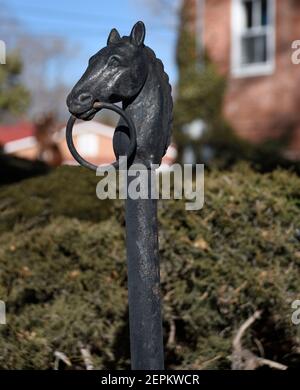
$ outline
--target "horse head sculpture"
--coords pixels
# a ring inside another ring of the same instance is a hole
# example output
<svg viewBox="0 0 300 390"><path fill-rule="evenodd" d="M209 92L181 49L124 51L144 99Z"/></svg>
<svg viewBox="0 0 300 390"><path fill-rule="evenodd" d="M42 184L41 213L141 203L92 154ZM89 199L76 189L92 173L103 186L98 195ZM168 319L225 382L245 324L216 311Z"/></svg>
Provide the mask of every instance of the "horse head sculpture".
<svg viewBox="0 0 300 390"><path fill-rule="evenodd" d="M143 22L137 22L132 29L130 36L121 37L116 29L112 29L109 35L106 46L90 58L86 71L74 87L68 97L67 102L69 110L77 119L91 120L97 112L97 103L104 103L108 104L122 102L123 112L131 118L136 130L136 148L130 163L141 163L149 167L153 164L160 164L170 142L172 114L172 103L171 90L168 77L160 60L156 58L155 53L148 47L144 45L145 29ZM114 151L117 157L126 155L131 142L128 123L122 116L116 129L113 140Z"/></svg>

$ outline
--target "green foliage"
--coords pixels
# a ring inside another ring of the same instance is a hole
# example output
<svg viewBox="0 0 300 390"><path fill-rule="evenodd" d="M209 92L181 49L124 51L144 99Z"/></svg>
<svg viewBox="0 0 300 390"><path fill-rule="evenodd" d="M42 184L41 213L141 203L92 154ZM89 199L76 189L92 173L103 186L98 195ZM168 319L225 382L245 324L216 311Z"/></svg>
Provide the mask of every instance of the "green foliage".
<svg viewBox="0 0 300 390"><path fill-rule="evenodd" d="M179 159L181 159L184 148L188 145L193 147L197 162L202 160L202 146L210 139L217 137L226 137L231 136L232 131L225 122L222 116L222 109L223 99L226 88L226 81L224 77L219 74L216 68L209 60L207 54L204 55L200 63L197 58L195 36L189 29L189 25L184 2L181 12L181 23L177 47L177 63L179 71L179 79L177 87L177 94L174 109L174 132L175 138L179 151ZM191 140L188 135L184 134L182 130L183 126L197 119L201 119L206 123L207 127L206 138L196 141Z"/></svg>
<svg viewBox="0 0 300 390"><path fill-rule="evenodd" d="M29 104L29 93L25 87L21 84L20 79L20 75L22 71L22 63L20 58L17 53L12 53L6 57L6 64L0 66L0 112L2 115L8 113L13 115L23 113L27 108Z"/></svg>
<svg viewBox="0 0 300 390"><path fill-rule="evenodd" d="M208 63L202 71L200 71L195 68L189 68L182 77L179 86L180 93L176 102L178 106L177 109L177 114L182 124L190 122L195 119L200 118L211 124L215 122L218 117L219 120L222 104L222 100L225 87L225 82L223 78L217 75L215 68L212 64Z"/></svg>
<svg viewBox="0 0 300 390"><path fill-rule="evenodd" d="M264 175L254 172L244 164L228 172L211 171L206 175L205 204L203 209L196 212L185 211L184 201L162 201L159 208L162 293L164 301L164 328L167 368L203 368L230 369L231 342L236 331L257 308L263 311L262 319L249 329L245 338L246 347L259 356L258 345L263 346L265 357L299 368L299 329L291 323L291 302L299 297L299 279L300 257L297 231L299 227L300 179L295 175L280 170ZM124 238L124 212L122 201L99 201L94 194L98 179L91 173L78 167L62 167L47 176L28 180L16 185L0 189L0 298L7 303L7 326L0 326L0 368L53 369L55 351L63 352L70 358L73 369L85 368L78 344L89 345L95 368L129 368L128 319ZM175 331L174 338L169 336L171 327Z"/></svg>

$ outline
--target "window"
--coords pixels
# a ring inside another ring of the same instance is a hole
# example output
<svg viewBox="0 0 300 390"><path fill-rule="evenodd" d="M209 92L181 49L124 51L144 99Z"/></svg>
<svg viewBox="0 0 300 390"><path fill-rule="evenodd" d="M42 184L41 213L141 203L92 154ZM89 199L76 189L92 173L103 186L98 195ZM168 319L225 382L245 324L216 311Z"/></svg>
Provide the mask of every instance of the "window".
<svg viewBox="0 0 300 390"><path fill-rule="evenodd" d="M232 0L233 7L232 10L232 73L236 76L251 76L269 74L273 72L275 60L275 28L274 24L275 8L275 0Z"/></svg>
<svg viewBox="0 0 300 390"><path fill-rule="evenodd" d="M99 154L99 143L98 136L94 134L79 134L77 140L77 145L79 150L80 150L83 155L93 157L97 157Z"/></svg>

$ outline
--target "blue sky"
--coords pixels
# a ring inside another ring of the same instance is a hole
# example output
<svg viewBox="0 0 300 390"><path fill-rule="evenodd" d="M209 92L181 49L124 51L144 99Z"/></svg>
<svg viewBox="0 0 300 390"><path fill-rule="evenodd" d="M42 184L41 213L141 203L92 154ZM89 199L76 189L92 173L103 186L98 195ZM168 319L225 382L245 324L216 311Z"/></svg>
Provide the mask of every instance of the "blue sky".
<svg viewBox="0 0 300 390"><path fill-rule="evenodd" d="M173 84L176 80L176 68L174 59L176 38L176 28L167 26L174 25L169 12L160 12L154 13L150 6L146 4L147 0L53 0L49 2L42 2L38 0L9 0L8 4L11 12L21 22L25 29L41 39L48 35L64 37L72 46L80 49L74 50L77 54L66 64L62 64L60 78L67 84L72 85L81 75L87 64L88 58L106 44L106 39L111 28L116 27L122 35L128 35L134 23L139 20L143 20L146 24L147 32L145 43L152 48L163 62ZM50 80L58 74L56 65L56 73L49 70L47 76ZM152 1L158 2L160 0L148 0L148 4Z"/></svg>

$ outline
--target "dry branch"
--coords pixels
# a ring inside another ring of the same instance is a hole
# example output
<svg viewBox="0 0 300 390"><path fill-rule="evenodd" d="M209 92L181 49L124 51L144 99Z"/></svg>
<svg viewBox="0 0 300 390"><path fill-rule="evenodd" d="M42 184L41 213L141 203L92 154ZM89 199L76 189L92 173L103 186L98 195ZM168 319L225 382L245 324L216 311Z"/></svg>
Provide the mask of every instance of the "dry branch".
<svg viewBox="0 0 300 390"><path fill-rule="evenodd" d="M59 362L61 361L67 365L68 367L72 366L72 364L69 358L64 353L59 351L55 351L54 353L55 359L54 366L54 370L58 370L59 368Z"/></svg>
<svg viewBox="0 0 300 390"><path fill-rule="evenodd" d="M262 366L268 365L271 368L282 370L286 370L288 367L284 365L265 358L261 358L257 356L247 349L243 348L242 342L242 338L245 333L250 326L261 316L261 311L257 311L242 324L238 330L236 335L233 340L232 366L232 370L254 370Z"/></svg>
<svg viewBox="0 0 300 390"><path fill-rule="evenodd" d="M79 343L79 346L82 357L86 368L86 370L93 370L94 368L93 364L92 359L89 348L88 347L84 347L82 343Z"/></svg>

